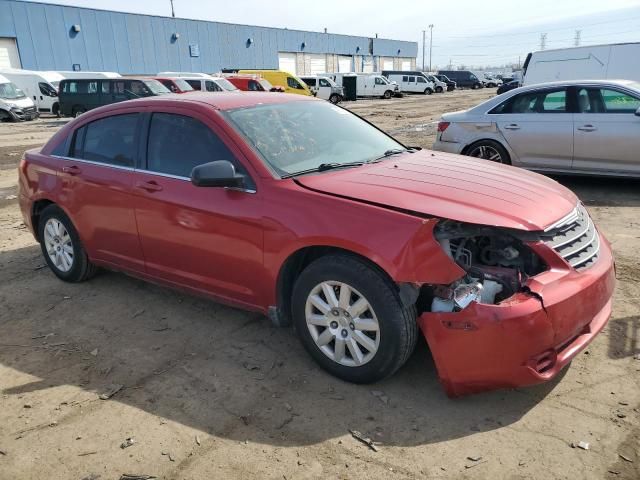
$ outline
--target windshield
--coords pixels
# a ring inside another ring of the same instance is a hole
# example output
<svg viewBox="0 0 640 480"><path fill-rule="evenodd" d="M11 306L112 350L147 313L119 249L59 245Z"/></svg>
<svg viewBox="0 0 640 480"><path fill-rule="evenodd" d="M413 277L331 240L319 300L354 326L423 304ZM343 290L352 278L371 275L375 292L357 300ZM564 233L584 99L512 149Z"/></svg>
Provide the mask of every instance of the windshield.
<svg viewBox="0 0 640 480"><path fill-rule="evenodd" d="M18 88L14 84L9 82L10 83L0 83L0 98L9 100L13 99L17 99L24 98L25 94Z"/></svg>
<svg viewBox="0 0 640 480"><path fill-rule="evenodd" d="M179 89L184 92L194 90L185 80L178 78L174 78L172 81L176 84Z"/></svg>
<svg viewBox="0 0 640 480"><path fill-rule="evenodd" d="M59 87L60 81L51 81L49 83L54 87L56 88L54 89L58 89Z"/></svg>
<svg viewBox="0 0 640 480"><path fill-rule="evenodd" d="M218 86L227 91L235 91L239 90L238 88L226 79L222 78L220 78L215 80Z"/></svg>
<svg viewBox="0 0 640 480"><path fill-rule="evenodd" d="M271 83L264 79L259 79L258 81L265 91L270 91L273 87L273 85Z"/></svg>
<svg viewBox="0 0 640 480"><path fill-rule="evenodd" d="M282 176L294 175L312 169L316 169L323 164L348 164L375 160L391 150L406 150L402 145L348 111L327 102L313 101L298 101L287 103L268 105L261 105L228 111L228 115L232 121L268 163Z"/></svg>
<svg viewBox="0 0 640 480"><path fill-rule="evenodd" d="M162 84L159 81L155 80L144 80L143 83L155 94L160 94L171 93L169 89L168 89Z"/></svg>

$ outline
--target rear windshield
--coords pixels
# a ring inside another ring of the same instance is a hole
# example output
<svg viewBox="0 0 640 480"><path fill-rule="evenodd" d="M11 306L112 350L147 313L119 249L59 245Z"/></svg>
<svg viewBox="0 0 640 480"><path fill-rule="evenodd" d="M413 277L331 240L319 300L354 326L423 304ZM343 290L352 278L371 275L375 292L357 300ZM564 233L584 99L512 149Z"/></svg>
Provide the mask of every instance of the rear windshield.
<svg viewBox="0 0 640 480"><path fill-rule="evenodd" d="M171 93L169 89L168 89L162 84L158 81L156 80L150 79L148 80L143 80L143 83L155 94L160 94Z"/></svg>
<svg viewBox="0 0 640 480"><path fill-rule="evenodd" d="M190 91L194 90L189 83L188 84L185 80L178 78L176 78L172 80L178 87L181 91Z"/></svg>
<svg viewBox="0 0 640 480"><path fill-rule="evenodd" d="M260 79L257 81L261 84L265 91L270 91L273 87L271 83L264 79Z"/></svg>
<svg viewBox="0 0 640 480"><path fill-rule="evenodd" d="M0 83L0 98L5 99L17 99L24 98L25 94L11 82L7 83Z"/></svg>

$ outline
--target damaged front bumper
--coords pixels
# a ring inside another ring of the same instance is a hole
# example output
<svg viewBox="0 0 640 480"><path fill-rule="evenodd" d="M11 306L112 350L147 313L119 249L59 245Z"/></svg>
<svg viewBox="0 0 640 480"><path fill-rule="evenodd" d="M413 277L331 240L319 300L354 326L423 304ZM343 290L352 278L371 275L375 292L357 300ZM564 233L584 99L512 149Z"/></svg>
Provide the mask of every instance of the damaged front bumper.
<svg viewBox="0 0 640 480"><path fill-rule="evenodd" d="M610 247L605 238L600 235L601 247L599 259L588 270L575 271L560 259L547 254L541 244L540 252L548 262L550 269L531 278L527 282L528 292L520 292L497 304L483 304L475 302L459 312L426 312L420 316L418 322L432 353L440 380L449 396L458 396L486 390L531 385L547 381L557 375L605 326L611 314L611 299L615 285L614 263Z"/></svg>

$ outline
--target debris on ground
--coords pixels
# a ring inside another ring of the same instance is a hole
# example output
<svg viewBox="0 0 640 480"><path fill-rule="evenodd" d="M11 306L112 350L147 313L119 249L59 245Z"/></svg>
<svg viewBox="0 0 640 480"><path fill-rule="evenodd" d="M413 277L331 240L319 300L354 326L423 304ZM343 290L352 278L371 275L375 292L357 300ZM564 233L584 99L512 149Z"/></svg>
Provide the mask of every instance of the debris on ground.
<svg viewBox="0 0 640 480"><path fill-rule="evenodd" d="M385 404L388 404L389 400L388 396L384 393L384 392L376 390L372 390L371 393L373 396L377 398Z"/></svg>
<svg viewBox="0 0 640 480"><path fill-rule="evenodd" d="M84 452L77 455L81 457L84 456L88 456L93 455L99 453L96 451L92 451L88 452Z"/></svg>
<svg viewBox="0 0 640 480"><path fill-rule="evenodd" d="M469 469L473 468L477 466L488 462L488 460L483 460L485 461L479 461L472 464L467 464L465 465L465 469Z"/></svg>
<svg viewBox="0 0 640 480"><path fill-rule="evenodd" d="M478 461L482 460L483 457L481 456L467 456L467 459L474 462L478 462Z"/></svg>
<svg viewBox="0 0 640 480"><path fill-rule="evenodd" d="M167 456L168 458L171 462L175 462L175 459L170 452L164 451L160 453L164 456Z"/></svg>
<svg viewBox="0 0 640 480"><path fill-rule="evenodd" d="M101 476L100 474L92 473L82 478L81 480L97 480L102 477Z"/></svg>
<svg viewBox="0 0 640 480"><path fill-rule="evenodd" d="M5 200L13 200L17 198L17 196L15 195L9 195L5 197Z"/></svg>
<svg viewBox="0 0 640 480"><path fill-rule="evenodd" d="M349 430L353 438L368 446L369 448L375 452L377 452L380 450L378 448L370 438L366 437L361 433L359 431L353 430Z"/></svg>
<svg viewBox="0 0 640 480"><path fill-rule="evenodd" d="M107 387L107 391L99 396L100 400L105 400L109 399L119 392L124 386L120 384L112 384Z"/></svg>
<svg viewBox="0 0 640 480"><path fill-rule="evenodd" d="M55 333L47 333L49 334L44 334L31 337L32 340L39 339L45 339L47 338L55 335Z"/></svg>
<svg viewBox="0 0 640 480"><path fill-rule="evenodd" d="M608 470L608 473L610 473L614 475L619 475L620 473L620 471L612 470Z"/></svg>
<svg viewBox="0 0 640 480"><path fill-rule="evenodd" d="M195 440L198 446L202 445L201 444L201 441L199 436L197 434L195 437Z"/></svg>
<svg viewBox="0 0 640 480"><path fill-rule="evenodd" d="M293 408L289 403L288 404L286 401L284 405L287 411L291 412Z"/></svg>
<svg viewBox="0 0 640 480"><path fill-rule="evenodd" d="M130 474L124 473L126 474L122 474L119 480L147 480L156 479L157 477L152 475L140 474Z"/></svg>
<svg viewBox="0 0 640 480"><path fill-rule="evenodd" d="M25 403L23 406L23 408L27 409L31 409L32 408L32 404L28 403Z"/></svg>
<svg viewBox="0 0 640 480"><path fill-rule="evenodd" d="M94 356L94 357L98 355L98 350L97 348L95 349L90 352L90 355Z"/></svg>
<svg viewBox="0 0 640 480"><path fill-rule="evenodd" d="M125 439L125 441L120 444L120 448L123 449L127 448L135 444L135 440L133 437L129 437Z"/></svg>
<svg viewBox="0 0 640 480"><path fill-rule="evenodd" d="M7 452L3 450L0 449L0 455L5 456L7 455Z"/></svg>
<svg viewBox="0 0 640 480"><path fill-rule="evenodd" d="M618 452L619 457L625 461L631 463L633 463L633 460L629 457L623 454L619 453Z"/></svg>
<svg viewBox="0 0 640 480"><path fill-rule="evenodd" d="M137 311L132 315L131 319L136 318L141 315L145 313L145 309L142 309Z"/></svg>
<svg viewBox="0 0 640 480"><path fill-rule="evenodd" d="M250 371L253 371L260 370L260 366L259 365L247 362L244 362L243 364L244 368Z"/></svg>
<svg viewBox="0 0 640 480"><path fill-rule="evenodd" d="M573 448L579 448L585 450L589 450L590 446L589 442L581 441L577 443L573 442L571 444L572 449Z"/></svg>

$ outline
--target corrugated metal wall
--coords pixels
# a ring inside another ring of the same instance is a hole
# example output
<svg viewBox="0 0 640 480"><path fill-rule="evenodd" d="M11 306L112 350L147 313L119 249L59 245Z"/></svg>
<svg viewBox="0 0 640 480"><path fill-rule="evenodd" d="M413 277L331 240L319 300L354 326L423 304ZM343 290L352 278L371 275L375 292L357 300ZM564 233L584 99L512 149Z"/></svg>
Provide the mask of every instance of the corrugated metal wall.
<svg viewBox="0 0 640 480"><path fill-rule="evenodd" d="M82 70L115 71L124 74L152 74L161 71L183 71L214 72L224 68L278 68L278 52L294 52L354 55L368 51L370 38L230 24L123 13L10 0L0 0L0 37L16 38L22 66L26 69L43 70L71 70L74 64L79 64ZM398 57L417 56L417 43L373 38L373 54ZM190 55L190 45L197 45L199 53L198 57ZM81 31L76 34L71 28L79 24Z"/></svg>

